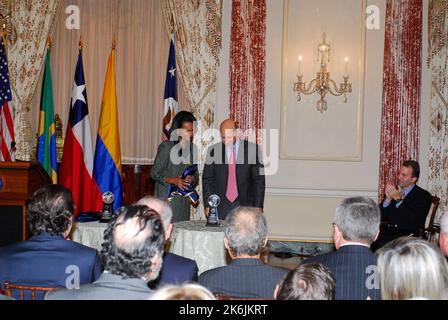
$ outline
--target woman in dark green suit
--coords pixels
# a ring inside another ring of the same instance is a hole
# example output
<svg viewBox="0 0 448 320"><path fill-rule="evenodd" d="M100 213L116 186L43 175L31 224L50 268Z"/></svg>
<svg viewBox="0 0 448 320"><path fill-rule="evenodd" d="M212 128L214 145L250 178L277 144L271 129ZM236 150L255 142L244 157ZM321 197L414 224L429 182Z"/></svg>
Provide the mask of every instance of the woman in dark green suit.
<svg viewBox="0 0 448 320"><path fill-rule="evenodd" d="M151 177L155 182L155 196L160 198L169 199L173 212L172 222L185 221L190 219L190 210L191 200L186 196L176 193L169 194L170 190L170 186L176 187L181 190L187 190L191 183L195 188L199 178L197 169L193 175L188 175L182 180L182 175L186 169L197 163L197 150L193 143L193 135L196 119L190 112L180 111L174 118L170 129L167 134L169 140L161 143L158 147L157 153L151 173Z"/></svg>

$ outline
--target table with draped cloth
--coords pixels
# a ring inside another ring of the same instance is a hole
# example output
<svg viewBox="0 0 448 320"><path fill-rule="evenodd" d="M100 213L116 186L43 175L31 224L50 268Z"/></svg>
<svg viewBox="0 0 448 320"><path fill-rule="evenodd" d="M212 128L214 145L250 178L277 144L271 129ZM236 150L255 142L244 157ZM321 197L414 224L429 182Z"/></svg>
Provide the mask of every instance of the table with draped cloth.
<svg viewBox="0 0 448 320"><path fill-rule="evenodd" d="M220 227L206 227L206 220L193 220L189 221L178 222L173 224L173 232L171 238L171 243L169 251L173 253L196 261L200 274L205 271L215 268L227 265L227 254L224 245L224 230L223 232L224 221L220 221Z"/></svg>
<svg viewBox="0 0 448 320"><path fill-rule="evenodd" d="M228 259L226 251L224 247L224 234L223 229L224 221L220 221L220 227L205 227L206 220L193 220L174 223L169 251L178 255L195 260L199 269L199 274L210 269L224 266L228 263ZM107 223L91 222L76 222L72 234L72 240L96 249L100 252L104 233L107 227Z"/></svg>

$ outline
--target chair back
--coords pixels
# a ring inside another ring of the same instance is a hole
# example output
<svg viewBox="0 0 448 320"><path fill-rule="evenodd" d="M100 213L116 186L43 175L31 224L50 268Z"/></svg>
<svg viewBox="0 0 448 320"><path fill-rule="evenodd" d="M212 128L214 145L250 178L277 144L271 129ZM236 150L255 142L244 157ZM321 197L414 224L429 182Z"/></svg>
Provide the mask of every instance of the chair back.
<svg viewBox="0 0 448 320"><path fill-rule="evenodd" d="M21 300L29 300L28 296L31 296L31 300L43 300L46 293L55 290L55 288L38 286L34 286L22 285L13 284L8 281L4 283L5 289L5 295L12 298L17 298L17 297ZM18 291L18 295L14 294Z"/></svg>
<svg viewBox="0 0 448 320"><path fill-rule="evenodd" d="M231 296L225 295L219 293L215 293L217 294L214 294L216 298L216 300L274 300L272 299L254 298L242 297Z"/></svg>
<svg viewBox="0 0 448 320"><path fill-rule="evenodd" d="M422 232L421 234L422 238L434 243L437 244L438 240L438 235L440 231L440 226L434 223L437 211L438 208L440 203L440 199L436 196L432 196L431 202L432 202L428 216L426 221L425 228Z"/></svg>

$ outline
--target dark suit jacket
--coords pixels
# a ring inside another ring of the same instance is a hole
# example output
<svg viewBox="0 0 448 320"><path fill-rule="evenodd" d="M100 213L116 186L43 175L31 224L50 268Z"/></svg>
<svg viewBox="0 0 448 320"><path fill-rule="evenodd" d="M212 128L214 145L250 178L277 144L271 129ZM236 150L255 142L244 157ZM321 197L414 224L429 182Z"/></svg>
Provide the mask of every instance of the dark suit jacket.
<svg viewBox="0 0 448 320"><path fill-rule="evenodd" d="M16 284L36 286L55 287L66 287L66 281L68 277L74 276L74 272L66 268L70 266L75 266L79 268L80 284L90 283L96 280L102 272L102 266L96 250L72 241L65 240L62 236L51 236L47 233L32 237L30 240L17 243L4 247L0 248L0 285L4 292L4 282L9 281Z"/></svg>
<svg viewBox="0 0 448 320"><path fill-rule="evenodd" d="M199 276L199 283L207 288L215 294L219 293L228 296L267 299L274 299L274 292L277 285L288 270L265 265L260 259L234 259L229 265L222 267L206 271Z"/></svg>
<svg viewBox="0 0 448 320"><path fill-rule="evenodd" d="M241 206L247 206L263 208L265 192L265 182L264 169L257 145L247 141L241 140L239 145L237 158L236 171L238 194L238 201ZM222 200L226 198L228 174L228 163L226 155L225 146L222 142L210 147L207 153L207 157L203 172L202 181L204 205L208 207L207 198L213 194L217 194ZM228 214L220 212L224 218Z"/></svg>
<svg viewBox="0 0 448 320"><path fill-rule="evenodd" d="M150 287L153 288L167 284L181 284L187 282L198 282L198 268L197 263L193 260L171 253L165 251L163 258L163 265L161 270L158 279L150 283Z"/></svg>
<svg viewBox="0 0 448 320"><path fill-rule="evenodd" d="M152 292L148 287L147 283L143 279L131 278L125 279L120 276L108 273L104 273L94 283L81 286L80 289L67 290L67 289L53 291L46 295L45 300L147 300L150 296Z"/></svg>
<svg viewBox="0 0 448 320"><path fill-rule="evenodd" d="M431 196L429 192L416 185L414 187L404 199L400 206L396 209L396 201L392 200L389 206L383 209L383 202L380 204L380 208L382 216L382 221L386 221L391 225L395 226L399 230L410 234L411 233L418 235L420 229L424 228L425 223L431 204Z"/></svg>
<svg viewBox="0 0 448 320"><path fill-rule="evenodd" d="M349 245L342 247L336 251L311 258L304 261L304 263L319 263L328 267L332 272L336 280L336 287L335 300L366 300L368 296L373 300L380 300L381 296L379 288L379 278L373 279L373 275L377 276L376 270L377 262L377 256L373 254L369 248L359 245ZM365 282L374 285L376 280L377 289L368 289Z"/></svg>

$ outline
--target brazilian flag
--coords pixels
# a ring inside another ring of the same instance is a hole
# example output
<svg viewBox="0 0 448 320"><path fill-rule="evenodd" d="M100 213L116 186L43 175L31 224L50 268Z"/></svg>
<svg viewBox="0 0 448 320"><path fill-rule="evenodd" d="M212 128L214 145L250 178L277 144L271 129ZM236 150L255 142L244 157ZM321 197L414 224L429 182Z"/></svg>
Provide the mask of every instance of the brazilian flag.
<svg viewBox="0 0 448 320"><path fill-rule="evenodd" d="M46 56L41 98L40 104L39 127L38 131L37 152L36 157L51 178L55 185L57 182L57 168L56 145L55 123L54 116L54 107L51 72L50 65L50 51L48 48Z"/></svg>

